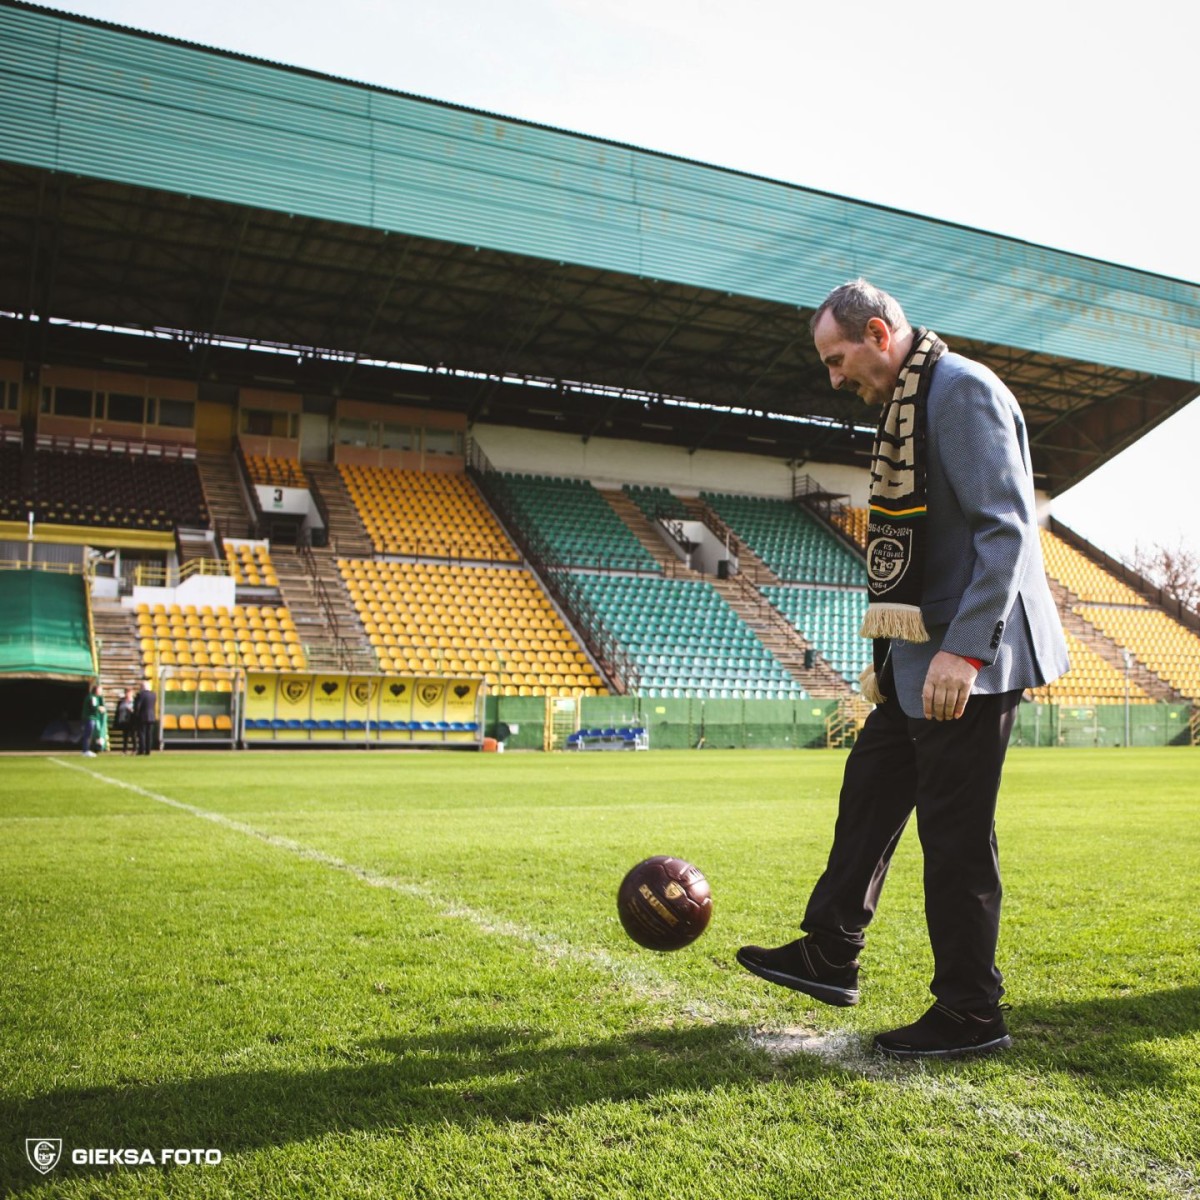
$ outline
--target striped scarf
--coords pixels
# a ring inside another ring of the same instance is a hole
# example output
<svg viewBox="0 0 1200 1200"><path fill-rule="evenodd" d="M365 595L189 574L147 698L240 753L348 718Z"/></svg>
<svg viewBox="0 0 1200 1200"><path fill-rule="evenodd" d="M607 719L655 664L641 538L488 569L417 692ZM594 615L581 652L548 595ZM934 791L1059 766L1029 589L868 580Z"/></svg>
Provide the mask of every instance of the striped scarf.
<svg viewBox="0 0 1200 1200"><path fill-rule="evenodd" d="M868 608L859 634L874 639L874 663L860 679L864 696L876 703L883 701L876 682L892 638L921 643L930 639L919 610L924 580L927 505L925 461L926 402L935 363L948 347L932 330L916 329L911 350L900 370L891 398L882 411L872 453L867 553Z"/></svg>

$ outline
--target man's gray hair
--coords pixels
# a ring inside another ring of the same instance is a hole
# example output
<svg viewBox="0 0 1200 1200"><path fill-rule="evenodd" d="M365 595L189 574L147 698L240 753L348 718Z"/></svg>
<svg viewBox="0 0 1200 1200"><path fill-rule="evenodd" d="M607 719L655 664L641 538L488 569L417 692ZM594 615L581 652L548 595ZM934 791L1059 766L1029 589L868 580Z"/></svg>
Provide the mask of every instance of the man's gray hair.
<svg viewBox="0 0 1200 1200"><path fill-rule="evenodd" d="M893 332L905 332L910 326L900 305L892 296L860 277L835 288L815 311L809 322L810 334L814 334L817 323L825 312L831 313L843 335L850 341L859 342L864 340L867 321L876 317L884 321Z"/></svg>

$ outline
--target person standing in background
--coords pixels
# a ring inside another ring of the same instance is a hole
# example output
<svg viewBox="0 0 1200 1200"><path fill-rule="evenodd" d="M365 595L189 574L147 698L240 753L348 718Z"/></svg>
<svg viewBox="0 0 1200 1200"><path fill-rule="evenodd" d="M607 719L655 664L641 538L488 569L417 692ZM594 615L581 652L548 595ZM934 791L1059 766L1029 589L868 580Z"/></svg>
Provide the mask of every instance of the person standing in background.
<svg viewBox="0 0 1200 1200"><path fill-rule="evenodd" d="M137 734L137 754L149 756L152 751L157 725L157 696L153 689L152 679L145 679L134 703L134 712Z"/></svg>
<svg viewBox="0 0 1200 1200"><path fill-rule="evenodd" d="M81 743L81 753L85 756L94 757L95 753L92 749L93 742L96 738L100 723L105 714L103 697L98 679L92 679L82 705L81 717L83 724Z"/></svg>

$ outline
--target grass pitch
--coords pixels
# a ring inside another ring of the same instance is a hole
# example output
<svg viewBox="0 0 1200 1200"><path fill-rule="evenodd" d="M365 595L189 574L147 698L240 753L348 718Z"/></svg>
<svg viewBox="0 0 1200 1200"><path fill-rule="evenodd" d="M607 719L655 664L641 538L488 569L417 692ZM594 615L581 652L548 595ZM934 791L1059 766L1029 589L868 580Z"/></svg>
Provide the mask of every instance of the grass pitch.
<svg viewBox="0 0 1200 1200"><path fill-rule="evenodd" d="M0 1193L32 1197L650 1197L1096 1197L1200 1196L1200 952L1196 930L1200 844L1200 755L1191 749L1011 752L998 822L1007 893L1001 948L1016 1047L1005 1055L954 1064L888 1064L869 1053L870 1035L924 1011L931 965L923 923L916 830L902 841L864 959L860 1008L834 1011L748 975L732 959L740 943L788 941L828 850L843 755L814 751L501 756L322 752L0 760L0 1130ZM622 935L613 900L623 871L650 853L673 853L699 864L714 888L714 922L695 946L667 956L640 950ZM71 1163L73 1151L220 1150L220 1165ZM25 1138L61 1138L63 1158L43 1177L25 1160Z"/></svg>

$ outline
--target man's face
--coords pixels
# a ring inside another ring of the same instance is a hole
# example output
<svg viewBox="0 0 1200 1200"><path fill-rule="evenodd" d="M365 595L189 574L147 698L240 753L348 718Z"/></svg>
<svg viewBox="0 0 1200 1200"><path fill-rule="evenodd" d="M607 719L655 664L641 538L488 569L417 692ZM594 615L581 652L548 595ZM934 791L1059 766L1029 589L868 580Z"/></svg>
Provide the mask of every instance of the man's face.
<svg viewBox="0 0 1200 1200"><path fill-rule="evenodd" d="M873 406L882 405L890 399L899 373L889 354L894 342L894 334L883 321L873 318L868 322L863 340L855 343L846 336L831 313L827 310L819 319L814 331L814 342L821 360L828 369L832 387L836 390L847 389L855 391L864 402Z"/></svg>

